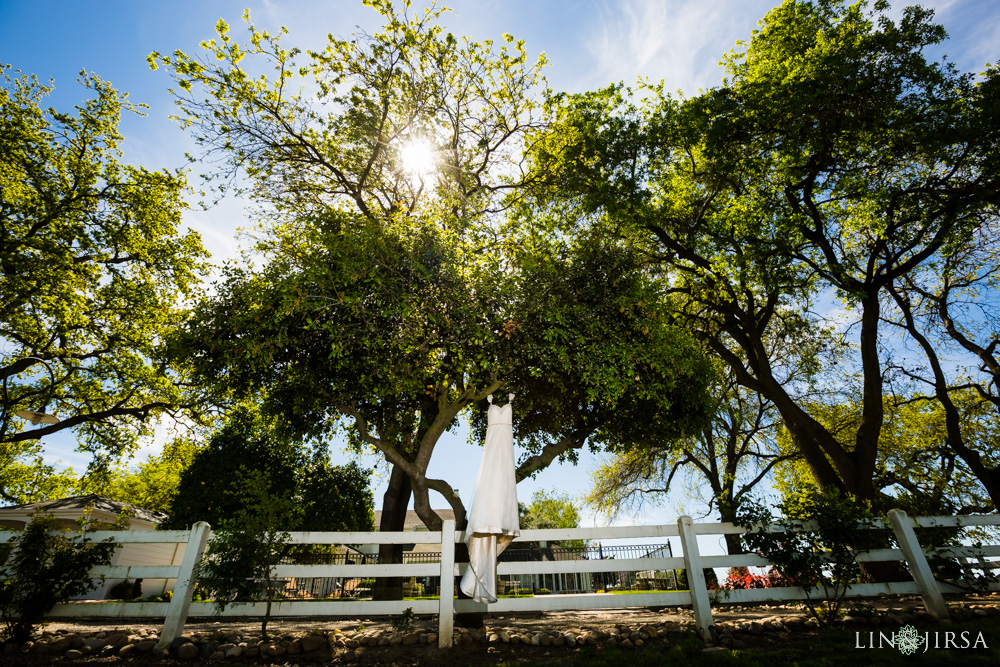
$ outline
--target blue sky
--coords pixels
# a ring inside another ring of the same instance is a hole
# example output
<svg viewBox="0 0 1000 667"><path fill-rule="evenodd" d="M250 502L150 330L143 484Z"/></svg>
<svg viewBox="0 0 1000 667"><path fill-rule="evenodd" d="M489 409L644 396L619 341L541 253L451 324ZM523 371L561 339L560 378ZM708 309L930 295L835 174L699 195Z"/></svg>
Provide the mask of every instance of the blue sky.
<svg viewBox="0 0 1000 667"><path fill-rule="evenodd" d="M0 61L45 80L53 79L57 88L48 103L63 110L83 100L84 91L74 80L84 67L129 93L133 101L150 105L147 116L123 118L125 160L152 168L185 167L185 151L194 150L189 138L169 118L172 109L167 72L149 70L145 58L150 52L197 51L199 41L214 37L214 24L223 17L239 36L243 8L249 8L256 26L273 32L282 25L290 30L285 42L306 49L322 46L328 33L343 37L359 30L375 32L381 18L358 0L212 1L177 0L167 3L113 0L72 1L0 0ZM719 83L722 73L717 61L739 40L745 37L776 0L453 0L444 4L455 9L444 18L449 31L479 40L499 37L504 32L525 40L530 53L546 52L552 64L545 73L553 89L576 92L642 76L664 81L667 89L692 93ZM938 0L920 3L933 8L951 37L941 49L964 71L980 71L986 61L998 61L1000 38L1000 0ZM200 232L216 263L235 257L238 247L236 229L246 223L240 202L229 199L209 211L191 210L184 222ZM444 436L428 472L456 486L467 506L471 501L481 449L467 445L465 432ZM526 500L536 488L556 489L577 496L586 491L596 460L584 454L580 466L554 466L518 486L519 497ZM646 523L673 522L679 505L689 511L700 511L698 504L677 493L663 508L652 508L630 520ZM86 459L73 451L72 437L62 436L45 441L47 458L85 467ZM894 2L890 13L897 16L906 2ZM376 493L376 506L385 487L381 483Z"/></svg>

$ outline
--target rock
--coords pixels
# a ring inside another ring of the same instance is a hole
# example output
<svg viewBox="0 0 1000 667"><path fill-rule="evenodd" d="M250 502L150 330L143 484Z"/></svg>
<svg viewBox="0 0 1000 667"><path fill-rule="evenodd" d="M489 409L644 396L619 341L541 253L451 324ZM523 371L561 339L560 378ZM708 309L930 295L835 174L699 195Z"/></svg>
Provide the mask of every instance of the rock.
<svg viewBox="0 0 1000 667"><path fill-rule="evenodd" d="M85 645L93 651L98 651L106 645L106 642L104 638L94 637L86 640Z"/></svg>
<svg viewBox="0 0 1000 667"><path fill-rule="evenodd" d="M225 657L230 658L239 658L243 653L245 649L241 646L236 645L229 649L225 653Z"/></svg>
<svg viewBox="0 0 1000 667"><path fill-rule="evenodd" d="M288 647L287 647L289 655L294 655L302 652L301 640L295 639L289 643Z"/></svg>
<svg viewBox="0 0 1000 667"><path fill-rule="evenodd" d="M86 639L77 635L75 635L70 638L71 645L73 649L79 649L83 648L86 644Z"/></svg>
<svg viewBox="0 0 1000 667"><path fill-rule="evenodd" d="M97 632L94 636L96 638L100 638L102 639L107 637L107 633L104 631L99 631L101 632Z"/></svg>
<svg viewBox="0 0 1000 667"><path fill-rule="evenodd" d="M560 647L566 643L566 639L564 635L560 634L550 640L553 646Z"/></svg>
<svg viewBox="0 0 1000 667"><path fill-rule="evenodd" d="M56 653L60 653L70 648L71 644L70 639L63 637L53 642L49 645L52 652Z"/></svg>
<svg viewBox="0 0 1000 667"><path fill-rule="evenodd" d="M216 662L221 661L226 659L226 653L222 651L215 651L209 656L208 660L211 662Z"/></svg>
<svg viewBox="0 0 1000 667"><path fill-rule="evenodd" d="M80 650L75 649L71 649L66 652L65 658L72 660L82 658L83 654Z"/></svg>
<svg viewBox="0 0 1000 667"><path fill-rule="evenodd" d="M552 646L552 637L547 634L542 634L540 640L541 646Z"/></svg>
<svg viewBox="0 0 1000 667"><path fill-rule="evenodd" d="M277 656L285 654L287 651L287 647L280 644L276 645L269 645L268 649L267 654L271 656Z"/></svg>
<svg viewBox="0 0 1000 667"><path fill-rule="evenodd" d="M577 644L577 640L576 636L572 633L567 633L564 635L566 645L571 648L575 648Z"/></svg>
<svg viewBox="0 0 1000 667"><path fill-rule="evenodd" d="M620 646L623 648L631 648L635 645L634 644L630 638L626 638L621 641Z"/></svg>
<svg viewBox="0 0 1000 667"><path fill-rule="evenodd" d="M711 654L723 653L729 651L725 647L717 646L705 647L707 648L702 649L702 653Z"/></svg>
<svg viewBox="0 0 1000 667"><path fill-rule="evenodd" d="M756 621L752 621L749 625L749 632L753 634L760 634L764 632L765 626L760 622Z"/></svg>
<svg viewBox="0 0 1000 667"><path fill-rule="evenodd" d="M415 644L418 642L419 635L416 633L407 633L402 639L402 644L407 646ZM479 637L475 637L474 640L479 642Z"/></svg>
<svg viewBox="0 0 1000 667"><path fill-rule="evenodd" d="M510 644L515 645L519 645L521 642L521 638L520 636L515 634L510 637Z"/></svg>
<svg viewBox="0 0 1000 667"><path fill-rule="evenodd" d="M506 631L502 630L499 633L499 637L501 642L506 644L511 642L511 637Z"/></svg>
<svg viewBox="0 0 1000 667"><path fill-rule="evenodd" d="M435 633L429 633L427 636L427 644L432 645L436 644L438 641L438 635Z"/></svg>
<svg viewBox="0 0 1000 667"><path fill-rule="evenodd" d="M248 658L254 658L258 656L261 651L257 648L252 646L245 649L243 655Z"/></svg>
<svg viewBox="0 0 1000 667"><path fill-rule="evenodd" d="M636 648L638 648L642 647L645 643L641 638L635 640L634 644Z"/></svg>
<svg viewBox="0 0 1000 667"><path fill-rule="evenodd" d="M536 646L540 646L541 644L541 635L539 634L535 634L530 637L530 641L531 645Z"/></svg>
<svg viewBox="0 0 1000 667"><path fill-rule="evenodd" d="M182 644L177 648L177 657L182 660L189 660L198 657L200 652L198 646L190 642Z"/></svg>
<svg viewBox="0 0 1000 667"><path fill-rule="evenodd" d="M137 652L142 653L147 653L151 651L157 643L156 640L142 640L134 645Z"/></svg>
<svg viewBox="0 0 1000 667"><path fill-rule="evenodd" d="M136 650L136 645L132 644L127 644L118 649L118 657L125 657L135 652Z"/></svg>
<svg viewBox="0 0 1000 667"><path fill-rule="evenodd" d="M206 659L218 650L219 642L217 641L209 641L200 647L199 653L201 658Z"/></svg>
<svg viewBox="0 0 1000 667"><path fill-rule="evenodd" d="M299 640L299 643L303 652L309 652L317 650L326 645L326 638L321 635L309 635Z"/></svg>
<svg viewBox="0 0 1000 667"><path fill-rule="evenodd" d="M500 641L500 637L498 633L490 633L488 639L488 641L491 645Z"/></svg>

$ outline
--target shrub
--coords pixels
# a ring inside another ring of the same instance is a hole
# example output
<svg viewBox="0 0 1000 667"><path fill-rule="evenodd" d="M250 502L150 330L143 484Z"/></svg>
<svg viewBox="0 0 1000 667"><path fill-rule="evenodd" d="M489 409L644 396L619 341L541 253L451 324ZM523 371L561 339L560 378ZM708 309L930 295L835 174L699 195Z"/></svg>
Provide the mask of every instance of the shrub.
<svg viewBox="0 0 1000 667"><path fill-rule="evenodd" d="M5 626L7 638L15 642L22 643L28 640L35 628L55 605L94 589L96 585L88 573L92 567L109 564L116 546L110 539L95 544L82 529L74 535L50 534L57 527L52 516L35 515L25 529L10 540L10 556L0 570L0 617Z"/></svg>
<svg viewBox="0 0 1000 667"><path fill-rule="evenodd" d="M134 598L134 582L126 579L112 585L107 594L106 598L110 600L128 600Z"/></svg>
<svg viewBox="0 0 1000 667"><path fill-rule="evenodd" d="M778 521L773 518L769 509L758 503L747 502L740 508L737 523L748 528L743 540L752 549L774 563L780 573L793 585L801 586L806 594L806 605L820 621L837 616L848 586L858 580L860 572L857 556L871 538L865 534L864 525L874 520L869 508L852 497L845 497L835 492L813 491L793 499L787 499L777 506L783 515ZM821 614L815 609L812 594L817 588L821 589L825 604L825 613ZM816 529L803 530L801 522L815 522ZM775 533L768 530L768 525L773 523L779 528Z"/></svg>
<svg viewBox="0 0 1000 667"><path fill-rule="evenodd" d="M730 590L739 590L769 588L788 586L790 582L773 566L766 574L752 574L747 566L730 568L726 579L720 588Z"/></svg>
<svg viewBox="0 0 1000 667"><path fill-rule="evenodd" d="M396 632L407 632L415 626L416 617L411 606L405 609L399 617L393 616L391 620L391 624Z"/></svg>
<svg viewBox="0 0 1000 667"><path fill-rule="evenodd" d="M703 573L706 583L707 590L715 590L719 588L718 578L713 568L704 568ZM686 570L677 570L675 573L678 590L689 590L690 588L687 577Z"/></svg>

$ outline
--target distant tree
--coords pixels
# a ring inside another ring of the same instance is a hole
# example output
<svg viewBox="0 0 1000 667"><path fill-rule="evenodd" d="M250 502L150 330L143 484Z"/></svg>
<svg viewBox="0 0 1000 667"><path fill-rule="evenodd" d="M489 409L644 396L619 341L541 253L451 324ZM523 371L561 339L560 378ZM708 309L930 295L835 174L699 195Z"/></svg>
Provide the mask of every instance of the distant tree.
<svg viewBox="0 0 1000 667"><path fill-rule="evenodd" d="M85 475L77 484L77 493L84 494L93 493L148 510L168 512L177 493L182 474L191 465L202 446L187 438L177 438L167 443L159 454L148 456L146 460L133 467L120 467Z"/></svg>
<svg viewBox="0 0 1000 667"><path fill-rule="evenodd" d="M53 465L45 463L40 453L34 448L27 449L22 443L0 443L0 488L4 489L2 504L23 504L63 498L75 495L79 481L77 476L71 468L61 469Z"/></svg>
<svg viewBox="0 0 1000 667"><path fill-rule="evenodd" d="M51 87L0 64L0 280L0 456L9 466L30 465L41 453L41 438L71 428L80 449L93 454L95 468L132 447L140 437L151 434L151 418L189 406L177 375L161 353L162 338L184 318L181 302L196 287L206 254L195 231L180 232L185 180L182 174L135 167L120 162L122 138L117 129L122 113L141 110L95 75L82 72L80 80L92 96L73 114L40 107ZM0 497L11 503L23 499L23 478L13 472L1 476ZM13 413L25 410L53 413L61 421L30 428Z"/></svg>
<svg viewBox="0 0 1000 667"><path fill-rule="evenodd" d="M533 493L530 504L518 503L520 529L578 528L580 524L580 509L570 496L564 493L560 494L554 491L538 490ZM565 540L556 542L561 547L571 549L579 549L586 548L588 541L584 540Z"/></svg>
<svg viewBox="0 0 1000 667"><path fill-rule="evenodd" d="M177 490L168 508L169 517L162 528L185 528L198 521L205 521L214 527L224 526L242 510L254 507L260 490L248 488L241 479L247 475L254 475L266 485L265 491L275 497L294 499L300 510L292 523L282 526L282 530L364 531L373 529L373 503L370 488L370 473L354 463L335 467L320 450L310 454L293 440L280 436L271 422L252 408L244 406L235 409L205 447L195 454L191 463L181 475Z"/></svg>
<svg viewBox="0 0 1000 667"><path fill-rule="evenodd" d="M717 511L722 521L734 523L742 500L759 490L775 466L798 457L795 451L781 451L777 441L781 423L773 406L761 396L738 385L730 374L722 373L723 380L713 387L718 403L712 423L695 434L674 441L650 439L642 445L617 453L593 473L593 487L585 500L610 518L638 508L645 502L659 504L675 489L677 480L689 478L709 511ZM732 554L744 552L738 535L726 535L727 550Z"/></svg>
<svg viewBox="0 0 1000 667"><path fill-rule="evenodd" d="M963 459L950 444L946 412L933 398L900 395L885 398L886 424L882 431L874 483L879 492L891 500L892 507L903 509L912 515L964 514L992 512L992 502L983 485ZM837 401L808 404L809 412L836 437L848 445L861 417L858 394L847 382ZM952 394L953 403L961 412L964 437L987 452L996 435L996 428L991 409L982 403L978 395L970 391L964 394L957 392ZM793 499L818 490L815 480L802 459L792 459L778 464L774 475L775 488L784 499ZM781 431L777 439L778 448L785 452L795 451L787 432Z"/></svg>
<svg viewBox="0 0 1000 667"><path fill-rule="evenodd" d="M560 494L554 491L538 490L533 493L530 504L518 503L520 528L527 529L574 528L579 527L580 519L579 509L567 493Z"/></svg>

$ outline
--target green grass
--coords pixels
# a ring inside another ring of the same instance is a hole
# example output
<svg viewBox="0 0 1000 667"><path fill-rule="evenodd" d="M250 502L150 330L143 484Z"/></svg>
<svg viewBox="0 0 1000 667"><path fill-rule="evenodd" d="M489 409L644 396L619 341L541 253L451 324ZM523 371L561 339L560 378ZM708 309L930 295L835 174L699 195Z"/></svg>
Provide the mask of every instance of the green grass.
<svg viewBox="0 0 1000 667"><path fill-rule="evenodd" d="M723 653L707 654L702 652L703 644L691 634L677 645L666 648L656 645L638 650L621 650L613 648L595 650L587 648L578 653L548 660L503 662L506 667L525 667L571 663L575 667L617 667L625 663L632 667L658 667L662 665L677 664L700 666L724 666L773 667L777 665L799 667L816 667L828 665L871 665L879 666L1000 665L1000 622L996 619L982 619L937 626L920 626L920 632L970 632L971 643L981 631L988 649L929 649L925 652L907 656L888 646L880 649L856 648L856 630L844 628L827 629L814 636L791 635L793 643L784 648L731 651ZM862 630L862 645L867 645L869 627ZM896 628L880 628L887 633Z"/></svg>

